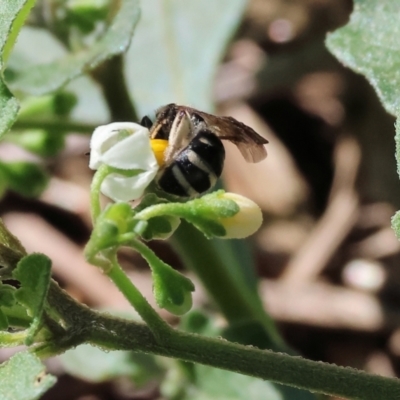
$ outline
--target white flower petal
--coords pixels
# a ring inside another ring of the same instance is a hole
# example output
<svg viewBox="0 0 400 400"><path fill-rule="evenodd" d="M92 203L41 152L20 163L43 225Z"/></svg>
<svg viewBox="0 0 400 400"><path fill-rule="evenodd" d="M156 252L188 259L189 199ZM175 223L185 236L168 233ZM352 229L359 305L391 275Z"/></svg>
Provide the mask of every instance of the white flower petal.
<svg viewBox="0 0 400 400"><path fill-rule="evenodd" d="M120 201L125 202L137 199L143 195L144 191L154 178L157 172L157 169L152 169L139 174L133 177L127 177L117 174L111 174L106 177L101 186L101 192L108 197L116 201Z"/></svg>
<svg viewBox="0 0 400 400"><path fill-rule="evenodd" d="M92 136L91 143L91 154L89 166L93 169L97 169L103 165L127 171L132 171L143 170L139 174L132 177L127 177L117 173L109 174L104 180L101 187L101 192L115 201L128 201L136 199L142 196L144 191L154 178L159 168L155 155L152 148L148 129L138 124L127 122L120 122L106 125L96 128Z"/></svg>
<svg viewBox="0 0 400 400"><path fill-rule="evenodd" d="M127 131L132 134L136 131L143 130L147 129L138 124L129 122L119 122L106 125L100 126L96 128L92 135L90 146L91 149L89 167L92 169L98 169L101 165L103 163L101 159L104 154L117 143L121 141L120 131Z"/></svg>
<svg viewBox="0 0 400 400"><path fill-rule="evenodd" d="M105 164L117 168L126 170L141 169L146 170L158 167L158 164L156 158L152 150L148 130L142 127L133 134L123 139L108 150L101 156L101 161Z"/></svg>

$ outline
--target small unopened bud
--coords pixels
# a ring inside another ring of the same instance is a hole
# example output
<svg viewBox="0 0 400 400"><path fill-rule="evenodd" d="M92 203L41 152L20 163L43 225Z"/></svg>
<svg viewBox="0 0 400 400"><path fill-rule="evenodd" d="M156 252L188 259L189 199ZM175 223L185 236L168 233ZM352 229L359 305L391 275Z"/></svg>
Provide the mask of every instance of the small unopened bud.
<svg viewBox="0 0 400 400"><path fill-rule="evenodd" d="M219 219L219 223L225 228L226 234L221 238L227 239L231 238L238 239L244 238L253 234L259 229L262 223L263 219L262 213L260 207L253 201L243 196L233 193L224 193L220 197L234 201L239 206L239 210L234 216Z"/></svg>

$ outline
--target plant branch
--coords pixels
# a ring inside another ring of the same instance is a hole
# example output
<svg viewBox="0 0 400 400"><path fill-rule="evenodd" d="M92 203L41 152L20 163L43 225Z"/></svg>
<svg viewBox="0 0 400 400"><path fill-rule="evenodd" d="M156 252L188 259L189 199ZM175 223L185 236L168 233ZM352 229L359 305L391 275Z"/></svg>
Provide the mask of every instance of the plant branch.
<svg viewBox="0 0 400 400"><path fill-rule="evenodd" d="M98 218L101 212L100 193L102 183L108 174L110 173L108 165L101 165L94 175L91 185L90 196L90 205L92 221L93 225L95 225Z"/></svg>
<svg viewBox="0 0 400 400"><path fill-rule="evenodd" d="M123 65L123 55L117 55L102 64L91 73L92 77L100 84L106 101L110 111L112 120L115 121L131 121L138 122L138 117L129 95L124 76Z"/></svg>
<svg viewBox="0 0 400 400"><path fill-rule="evenodd" d="M223 369L315 392L355 400L400 399L400 380L373 375L358 370L305 359L288 355L241 345L223 340L172 330L167 342L158 341L149 327L139 323L96 312L75 301L52 280L49 292L49 302L66 322L69 326L66 337L54 344L43 345L35 351L39 356L44 357L61 353L69 348L88 342L108 350L126 350L170 357Z"/></svg>
<svg viewBox="0 0 400 400"><path fill-rule="evenodd" d="M156 341L147 327L133 322L117 320L107 316L99 316L96 323L92 324L93 328L90 332L90 340L93 344L98 345L110 350L130 350L177 358L185 361L198 363L228 370L315 392L357 400L393 399L400 398L400 380L373 375L365 372L325 363L312 361L266 350L262 350L225 341L177 331L170 337L168 343L162 344Z"/></svg>

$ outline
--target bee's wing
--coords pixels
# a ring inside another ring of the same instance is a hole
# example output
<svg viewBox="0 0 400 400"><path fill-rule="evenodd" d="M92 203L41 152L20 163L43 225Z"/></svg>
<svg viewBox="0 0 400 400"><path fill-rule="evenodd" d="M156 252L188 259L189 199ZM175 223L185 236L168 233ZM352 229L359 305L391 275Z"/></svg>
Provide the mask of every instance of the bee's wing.
<svg viewBox="0 0 400 400"><path fill-rule="evenodd" d="M256 163L262 160L267 156L267 152L264 146L268 141L253 130L253 129L231 117L218 117L210 114L194 111L202 117L212 131L221 139L233 142L238 148L246 161L252 163Z"/></svg>

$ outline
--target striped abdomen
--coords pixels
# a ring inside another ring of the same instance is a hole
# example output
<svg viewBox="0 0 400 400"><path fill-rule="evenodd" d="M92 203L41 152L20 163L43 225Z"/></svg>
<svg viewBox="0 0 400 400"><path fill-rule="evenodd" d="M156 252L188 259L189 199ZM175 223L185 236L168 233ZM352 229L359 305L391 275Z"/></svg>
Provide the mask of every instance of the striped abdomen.
<svg viewBox="0 0 400 400"><path fill-rule="evenodd" d="M164 191L170 194L181 197L191 197L196 196L208 190L215 185L216 181L222 172L225 156L225 151L221 140L214 134L207 129L203 129L194 137L187 147L177 154L172 161L161 170L157 178L157 185Z"/></svg>

